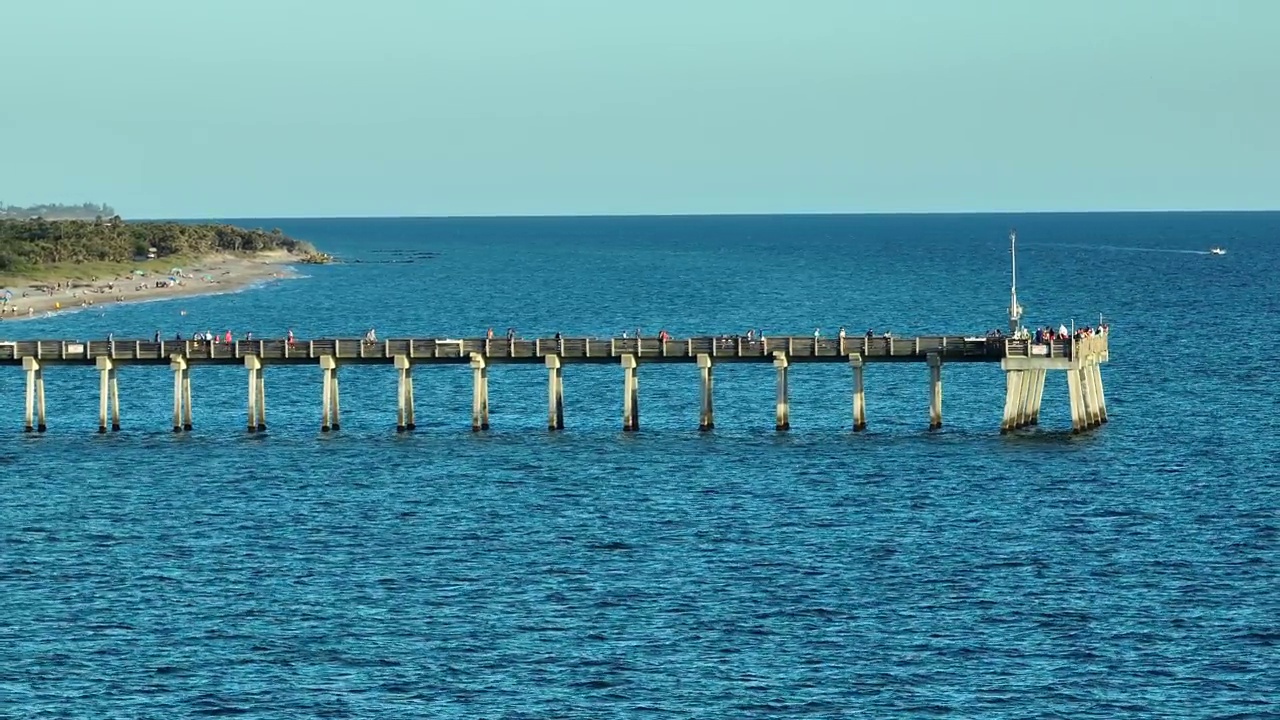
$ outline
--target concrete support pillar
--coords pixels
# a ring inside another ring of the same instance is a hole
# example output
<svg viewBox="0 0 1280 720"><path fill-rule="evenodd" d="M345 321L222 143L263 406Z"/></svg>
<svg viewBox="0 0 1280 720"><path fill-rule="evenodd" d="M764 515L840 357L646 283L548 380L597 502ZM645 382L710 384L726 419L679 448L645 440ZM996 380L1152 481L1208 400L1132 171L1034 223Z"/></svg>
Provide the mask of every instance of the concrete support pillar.
<svg viewBox="0 0 1280 720"><path fill-rule="evenodd" d="M103 356L98 356L95 361L100 374L100 390L99 423L98 433L103 435L107 432L110 389L110 370L112 363L110 358Z"/></svg>
<svg viewBox="0 0 1280 720"><path fill-rule="evenodd" d="M265 403L265 368L260 368L257 374L258 387L257 388L257 401L256 405L258 414L257 421L257 432L265 432L267 429Z"/></svg>
<svg viewBox="0 0 1280 720"><path fill-rule="evenodd" d="M703 431L713 430L715 425L714 418L713 388L714 382L713 362L710 355L700 354L697 358L697 363L700 370L701 380L701 398L699 428Z"/></svg>
<svg viewBox="0 0 1280 720"><path fill-rule="evenodd" d="M109 380L111 399L111 431L116 432L121 431L120 416L120 409L118 379L117 368L112 367L109 373Z"/></svg>
<svg viewBox="0 0 1280 720"><path fill-rule="evenodd" d="M1020 389L1017 412L1015 423L1015 429L1021 429L1030 426L1032 422L1032 410L1037 370L1023 370L1021 376Z"/></svg>
<svg viewBox="0 0 1280 720"><path fill-rule="evenodd" d="M853 373L853 429L856 433L866 430L864 380L863 372L864 368L863 357L858 353L853 353L848 356Z"/></svg>
<svg viewBox="0 0 1280 720"><path fill-rule="evenodd" d="M410 431L416 430L415 389L413 374L413 368L411 364L405 368L405 376L407 396L407 418L406 429Z"/></svg>
<svg viewBox="0 0 1280 720"><path fill-rule="evenodd" d="M100 373L100 394L99 433L107 433L109 410L110 407L110 427L113 432L120 430L119 403L118 383L116 366L111 358L104 356L100 356L95 359L95 363Z"/></svg>
<svg viewBox="0 0 1280 720"><path fill-rule="evenodd" d="M331 372L331 393L332 407L331 411L332 427L332 431L339 431L341 423L340 420L340 386L339 369L336 360Z"/></svg>
<svg viewBox="0 0 1280 720"><path fill-rule="evenodd" d="M941 358L937 353L932 353L927 356L928 365L930 372L930 430L936 430L942 428L942 390L941 373L942 363Z"/></svg>
<svg viewBox="0 0 1280 720"><path fill-rule="evenodd" d="M1095 395L1098 405L1101 423L1108 423L1108 417L1101 373L1101 363L1095 358L1092 364Z"/></svg>
<svg viewBox="0 0 1280 720"><path fill-rule="evenodd" d="M1006 398L1001 425L1001 434L1007 433L1019 427L1019 418L1024 381L1024 371L1018 370L1006 370Z"/></svg>
<svg viewBox="0 0 1280 720"><path fill-rule="evenodd" d="M1040 370L1032 371L1031 379L1033 388L1032 390L1029 425L1038 425L1040 412L1043 396L1043 392L1047 375L1047 370Z"/></svg>
<svg viewBox="0 0 1280 720"><path fill-rule="evenodd" d="M321 432L336 431L340 429L340 409L339 388L336 359L332 356L324 355L319 358L320 366L322 370L322 419Z"/></svg>
<svg viewBox="0 0 1280 720"><path fill-rule="evenodd" d="M267 428L265 421L265 381L262 363L258 356L248 355L243 358L248 377L247 400L247 431L251 433L264 432Z"/></svg>
<svg viewBox="0 0 1280 720"><path fill-rule="evenodd" d="M398 374L397 413L397 432L410 431L416 429L413 386L412 364L408 356L398 355L394 359Z"/></svg>
<svg viewBox="0 0 1280 720"><path fill-rule="evenodd" d="M33 358L24 356L23 363L26 379L25 409L24 422L24 432L30 433L35 431L34 417L36 370L40 364Z"/></svg>
<svg viewBox="0 0 1280 720"><path fill-rule="evenodd" d="M789 416L788 373L789 362L785 352L778 351L774 353L774 364L777 376L776 385L776 413L775 430L780 431L786 431L790 429Z"/></svg>
<svg viewBox="0 0 1280 720"><path fill-rule="evenodd" d="M624 384L623 431L638 431L640 427L639 394L638 389L638 361L634 355L621 355L621 362L624 372Z"/></svg>
<svg viewBox="0 0 1280 720"><path fill-rule="evenodd" d="M470 365L473 371L473 408L472 431L476 432L489 429L489 410L487 372L487 364L483 355L479 353L471 353L470 358Z"/></svg>
<svg viewBox="0 0 1280 720"><path fill-rule="evenodd" d="M182 430L188 432L193 429L192 414L192 398L190 368L184 363L180 374L182 383L182 399L183 417Z"/></svg>
<svg viewBox="0 0 1280 720"><path fill-rule="evenodd" d="M170 366L174 373L173 414L173 432L177 433L191 430L190 404L190 389L189 370L185 357L176 354L170 356Z"/></svg>
<svg viewBox="0 0 1280 720"><path fill-rule="evenodd" d="M1072 433L1079 433L1087 429L1087 422L1081 378L1078 369L1073 368L1067 370L1067 376L1072 424Z"/></svg>
<svg viewBox="0 0 1280 720"><path fill-rule="evenodd" d="M46 432L47 429L46 418L45 388L42 367L38 367L35 371L35 383L37 410L37 431L41 433Z"/></svg>
<svg viewBox="0 0 1280 720"><path fill-rule="evenodd" d="M23 357L23 365L26 376L26 401L24 427L24 432L46 432L43 375L41 364L34 357Z"/></svg>
<svg viewBox="0 0 1280 720"><path fill-rule="evenodd" d="M1089 359L1085 359L1078 370L1081 392L1084 401L1086 425L1088 429L1096 428L1101 425L1101 414L1097 401L1095 387L1093 381L1093 365Z"/></svg>
<svg viewBox="0 0 1280 720"><path fill-rule="evenodd" d="M36 431L44 433L47 429L45 411L45 401L43 375L43 370L39 361L31 357L23 357L23 364L26 375L26 406L24 432L31 432Z"/></svg>
<svg viewBox="0 0 1280 720"><path fill-rule="evenodd" d="M563 384L563 371L561 359L558 355L545 355L545 364L548 370L548 428L551 432L564 429Z"/></svg>

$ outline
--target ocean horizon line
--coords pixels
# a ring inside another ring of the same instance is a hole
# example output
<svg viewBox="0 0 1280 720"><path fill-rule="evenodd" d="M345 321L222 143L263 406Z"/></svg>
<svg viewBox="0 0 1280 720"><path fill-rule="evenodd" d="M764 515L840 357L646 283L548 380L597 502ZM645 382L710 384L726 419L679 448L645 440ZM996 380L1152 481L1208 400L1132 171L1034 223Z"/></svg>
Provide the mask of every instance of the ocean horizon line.
<svg viewBox="0 0 1280 720"><path fill-rule="evenodd" d="M940 211L854 212L837 211L789 212L623 213L539 214L371 215L247 215L165 216L122 216L127 220L141 222L235 220L545 220L568 219L656 219L804 217L1034 217L1148 215L1209 215L1213 214L1260 215L1280 213L1280 208L1270 209L1136 209L1114 210Z"/></svg>

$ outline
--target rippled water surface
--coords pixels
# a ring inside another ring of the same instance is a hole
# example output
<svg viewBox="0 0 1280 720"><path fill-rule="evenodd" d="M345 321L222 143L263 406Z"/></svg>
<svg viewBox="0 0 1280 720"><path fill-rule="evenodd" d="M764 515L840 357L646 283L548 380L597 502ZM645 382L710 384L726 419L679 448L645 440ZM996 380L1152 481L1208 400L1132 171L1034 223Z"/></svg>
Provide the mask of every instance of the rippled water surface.
<svg viewBox="0 0 1280 720"><path fill-rule="evenodd" d="M469 433L470 375L463 367L425 367L417 372L418 433L394 434L394 371L383 366L344 369L342 432L320 435L320 370L277 366L266 371L269 434L244 434L244 370L195 369L195 433L168 433L172 379L167 369L127 367L120 374L125 431L96 436L97 376L87 367L48 370L50 432L21 434L22 372L0 370L0 450L5 486L0 509L0 716L13 717L699 717L1275 717L1280 687L1276 374L1280 214L1114 214L1106 215L409 220L250 220L312 241L349 261L241 294L133 305L0 326L9 338L139 336L209 329L313 337L377 330L381 336L473 336L514 325L522 334L608 335L626 329L687 333L861 331L979 333L1001 325L1008 294L1007 228L1019 228L1020 296L1029 324L1110 322L1112 361L1103 371L1113 421L1093 434L1070 435L1064 379L1051 376L1040 429L999 436L1004 380L997 366L944 367L946 429L927 433L927 370L921 365L868 366L868 433L850 433L850 370L837 364L793 368L791 433L772 431L773 370L765 364L718 369L716 431L697 433L697 369L688 365L642 366L642 433L621 434L621 370L608 366L566 368L566 432L547 434L545 369L501 366L491 372L492 430Z"/></svg>

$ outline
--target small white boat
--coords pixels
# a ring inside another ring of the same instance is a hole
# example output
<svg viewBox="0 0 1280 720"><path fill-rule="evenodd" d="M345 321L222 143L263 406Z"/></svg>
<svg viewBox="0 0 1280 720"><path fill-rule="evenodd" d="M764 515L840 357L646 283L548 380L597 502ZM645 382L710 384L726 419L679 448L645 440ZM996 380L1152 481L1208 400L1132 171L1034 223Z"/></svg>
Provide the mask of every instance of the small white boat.
<svg viewBox="0 0 1280 720"><path fill-rule="evenodd" d="M1209 250L1210 254L1215 255L1226 255L1226 250L1220 247L1215 246Z"/></svg>

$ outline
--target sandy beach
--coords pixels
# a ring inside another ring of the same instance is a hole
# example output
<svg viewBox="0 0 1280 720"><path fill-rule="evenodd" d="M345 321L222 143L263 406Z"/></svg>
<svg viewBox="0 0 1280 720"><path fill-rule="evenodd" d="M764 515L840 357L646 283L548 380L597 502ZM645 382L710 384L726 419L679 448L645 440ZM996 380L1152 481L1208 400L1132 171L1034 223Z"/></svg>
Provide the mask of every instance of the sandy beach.
<svg viewBox="0 0 1280 720"><path fill-rule="evenodd" d="M300 256L281 250L251 255L221 255L209 256L192 263L162 271L147 271L143 275L125 268L116 276L90 279L54 279L11 282L2 289L7 299L0 308L0 320L7 321L43 317L49 313L128 302L145 301L226 292L274 278L286 278L294 274L289 265L300 260Z"/></svg>

